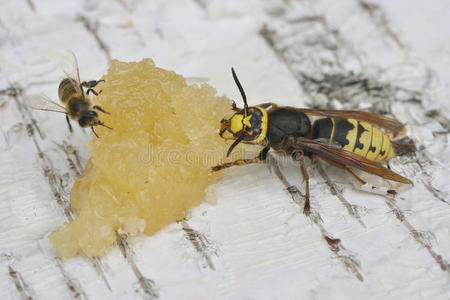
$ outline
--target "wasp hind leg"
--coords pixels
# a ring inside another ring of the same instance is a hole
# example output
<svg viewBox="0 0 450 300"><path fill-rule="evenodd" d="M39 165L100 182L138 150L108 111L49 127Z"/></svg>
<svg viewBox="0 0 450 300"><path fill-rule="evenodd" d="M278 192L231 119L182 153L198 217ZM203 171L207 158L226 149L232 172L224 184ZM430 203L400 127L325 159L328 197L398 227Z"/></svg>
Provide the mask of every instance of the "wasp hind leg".
<svg viewBox="0 0 450 300"><path fill-rule="evenodd" d="M252 159L239 159L232 162L226 163L212 167L212 171L214 172L222 170L233 166L237 166L246 165L254 163L260 163L265 161L267 157L267 154L270 148L271 147L266 147L260 152L258 156Z"/></svg>
<svg viewBox="0 0 450 300"><path fill-rule="evenodd" d="M305 183L305 201L303 213L307 216L311 215L310 214L310 200L309 181L309 177L304 161L304 156L303 152L299 151L295 151L292 156L294 160L299 162L300 164L301 169L303 178Z"/></svg>
<svg viewBox="0 0 450 300"><path fill-rule="evenodd" d="M379 188L379 187L376 186L368 183L367 181L363 179L354 171L350 168L346 166L342 166L342 168L349 172L357 181L361 183L361 186L363 186L367 184L371 186L372 190L375 190ZM397 191L393 189L387 189L386 193L392 195L396 195L397 193Z"/></svg>
<svg viewBox="0 0 450 300"><path fill-rule="evenodd" d="M100 82L105 82L105 80L92 80L90 81L85 81L81 83L81 86L87 88L86 94L88 94L88 96L91 91L95 96L97 96L103 91L101 90L98 92L96 92L93 88L97 86Z"/></svg>

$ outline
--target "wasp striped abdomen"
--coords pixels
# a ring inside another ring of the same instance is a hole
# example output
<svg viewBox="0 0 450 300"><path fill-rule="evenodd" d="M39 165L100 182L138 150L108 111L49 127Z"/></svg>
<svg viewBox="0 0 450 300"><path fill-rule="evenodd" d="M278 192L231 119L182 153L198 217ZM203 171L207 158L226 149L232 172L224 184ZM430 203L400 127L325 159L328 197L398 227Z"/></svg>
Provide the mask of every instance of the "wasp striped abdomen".
<svg viewBox="0 0 450 300"><path fill-rule="evenodd" d="M387 161L395 156L394 150L388 136L377 128L366 122L348 118L323 118L314 122L313 126L312 139L325 139L341 146L346 150L353 152L358 155L372 161L381 162Z"/></svg>

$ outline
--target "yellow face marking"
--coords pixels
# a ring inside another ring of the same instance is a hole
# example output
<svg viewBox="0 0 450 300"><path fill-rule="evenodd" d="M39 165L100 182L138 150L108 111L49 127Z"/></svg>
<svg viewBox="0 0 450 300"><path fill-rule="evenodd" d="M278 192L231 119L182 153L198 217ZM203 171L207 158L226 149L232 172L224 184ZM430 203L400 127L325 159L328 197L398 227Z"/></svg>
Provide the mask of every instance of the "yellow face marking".
<svg viewBox="0 0 450 300"><path fill-rule="evenodd" d="M258 144L263 144L266 138L268 125L268 114L266 110L260 107L256 106L249 109L251 113L246 117L241 113L230 114L223 118L221 122L221 127L220 129L221 137L225 139L231 139L236 140L235 136L245 128L245 131L248 136L252 136L258 134L252 141L251 138L245 139L245 143ZM262 113L261 120L261 124L252 129L252 126L251 120L254 113L258 113L257 110Z"/></svg>
<svg viewBox="0 0 450 300"><path fill-rule="evenodd" d="M349 130L346 136L347 141L348 139L349 144L345 145L344 148L345 149L349 151L353 152L354 147L356 142L357 132L357 128L358 122L354 119L347 119L347 121L351 123L354 127L353 129Z"/></svg>
<svg viewBox="0 0 450 300"><path fill-rule="evenodd" d="M354 153L359 155L363 157L365 157L369 149L371 144L372 132L372 127L369 123L365 122L359 121L359 125L363 127L365 129L361 134L355 144L359 144L363 145L361 149L357 147L354 149Z"/></svg>
<svg viewBox="0 0 450 300"><path fill-rule="evenodd" d="M266 110L258 106L256 106L255 109L259 109L262 113L263 114L262 118L261 127L261 132L259 136L253 141L251 141L252 143L259 144L263 143L265 139L267 134L268 122L268 114Z"/></svg>
<svg viewBox="0 0 450 300"><path fill-rule="evenodd" d="M378 128L372 127L372 132L371 149L369 149L368 153L367 151L366 158L372 161L375 161L381 149L382 144L383 140L382 133Z"/></svg>
<svg viewBox="0 0 450 300"><path fill-rule="evenodd" d="M232 133L228 131L224 131L221 136L224 139L235 139Z"/></svg>
<svg viewBox="0 0 450 300"><path fill-rule="evenodd" d="M251 125L250 120L252 117L252 115L250 115L248 116L243 119L243 123L247 128L251 128Z"/></svg>
<svg viewBox="0 0 450 300"><path fill-rule="evenodd" d="M242 121L243 119L243 115L241 114L235 114L231 119L231 124L230 128L233 133L236 133L242 130L243 129L243 125Z"/></svg>

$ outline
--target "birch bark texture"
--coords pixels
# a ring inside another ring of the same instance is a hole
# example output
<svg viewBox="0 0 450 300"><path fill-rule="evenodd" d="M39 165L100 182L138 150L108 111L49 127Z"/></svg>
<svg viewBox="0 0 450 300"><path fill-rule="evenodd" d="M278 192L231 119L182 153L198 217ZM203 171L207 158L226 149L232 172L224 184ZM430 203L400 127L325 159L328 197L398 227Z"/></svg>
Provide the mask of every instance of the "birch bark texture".
<svg viewBox="0 0 450 300"><path fill-rule="evenodd" d="M3 1L0 17L0 292L1 299L281 299L423 299L449 299L450 223L450 150L449 146L450 50L450 4L445 1L290 0L258 1L228 1L208 0L154 1L122 0L78 1ZM39 92L57 100L57 87L62 76L60 59L68 48L77 55L83 80L95 79L104 74L111 59L134 61L150 56L158 65L194 79L205 79L221 93L240 100L229 71L232 65L237 69L251 105L272 100L282 105L339 109L359 109L390 115L405 123L419 150L390 161L390 168L413 180L415 186L393 197L357 190L341 172L309 161L313 213L309 219L302 214L304 188L299 167L295 164L250 166L228 170L202 205L191 210L189 218L168 226L153 236L121 237L105 257L93 259L82 257L64 260L57 257L47 239L48 234L74 217L69 200L71 186L82 171L89 157L87 146L91 134L78 128L70 136L62 115L30 110L24 103L28 97Z"/></svg>

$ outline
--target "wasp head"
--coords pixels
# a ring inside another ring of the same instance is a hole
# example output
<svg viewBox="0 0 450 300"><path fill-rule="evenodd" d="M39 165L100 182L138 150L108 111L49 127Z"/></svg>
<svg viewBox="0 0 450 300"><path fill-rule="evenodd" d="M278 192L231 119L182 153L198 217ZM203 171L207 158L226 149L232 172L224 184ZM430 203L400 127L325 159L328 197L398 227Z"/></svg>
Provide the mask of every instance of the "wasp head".
<svg viewBox="0 0 450 300"><path fill-rule="evenodd" d="M268 117L266 110L258 106L252 107L248 107L245 94L233 68L232 69L233 77L239 89L244 102L244 108L239 110L235 113L225 116L221 121L221 126L219 134L222 138L235 140L228 150L227 156L230 155L235 146L241 142L252 144L261 144L265 139L267 131Z"/></svg>
<svg viewBox="0 0 450 300"><path fill-rule="evenodd" d="M235 140L241 137L243 142L255 144L259 144L264 140L267 130L267 111L264 109L257 106L247 108L247 113L243 110L237 112L226 116L221 120L221 126L219 134L222 138Z"/></svg>

